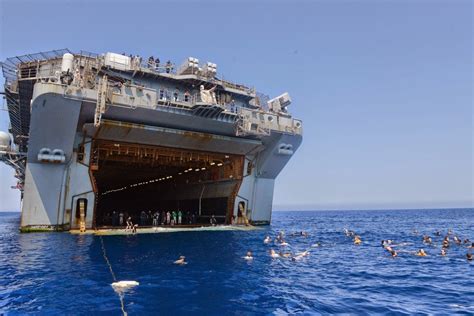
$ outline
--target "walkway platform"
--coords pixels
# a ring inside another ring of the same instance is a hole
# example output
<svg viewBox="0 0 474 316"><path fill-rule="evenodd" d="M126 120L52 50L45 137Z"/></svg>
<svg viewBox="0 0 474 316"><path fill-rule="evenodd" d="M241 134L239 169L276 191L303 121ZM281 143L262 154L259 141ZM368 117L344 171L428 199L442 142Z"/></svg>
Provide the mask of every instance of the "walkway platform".
<svg viewBox="0 0 474 316"><path fill-rule="evenodd" d="M179 226L169 226L151 227L137 228L137 232L134 234L143 234L164 233L185 232L208 231L250 231L254 230L263 229L261 227L240 225L229 225L207 226L195 226L189 225L184 226L183 225ZM88 230L82 233L78 230L70 230L70 234L84 234L104 236L105 235L134 235L129 230L125 230L125 228L103 228L99 229L93 230Z"/></svg>

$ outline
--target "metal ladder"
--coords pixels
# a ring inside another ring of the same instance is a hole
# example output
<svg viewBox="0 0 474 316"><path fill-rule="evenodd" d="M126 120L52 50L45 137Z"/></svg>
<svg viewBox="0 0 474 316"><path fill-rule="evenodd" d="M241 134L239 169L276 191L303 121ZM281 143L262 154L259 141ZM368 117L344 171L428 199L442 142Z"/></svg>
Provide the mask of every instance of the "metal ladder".
<svg viewBox="0 0 474 316"><path fill-rule="evenodd" d="M96 127L100 126L101 122L102 114L104 114L106 109L107 94L108 84L107 75L104 75L99 81L97 100L94 119L94 126Z"/></svg>

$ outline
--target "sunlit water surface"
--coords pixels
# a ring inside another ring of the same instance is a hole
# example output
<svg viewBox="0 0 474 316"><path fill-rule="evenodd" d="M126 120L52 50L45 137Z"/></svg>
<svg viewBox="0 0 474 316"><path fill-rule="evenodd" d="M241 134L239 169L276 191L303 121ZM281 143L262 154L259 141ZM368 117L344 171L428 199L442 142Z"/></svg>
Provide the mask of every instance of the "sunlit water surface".
<svg viewBox="0 0 474 316"><path fill-rule="evenodd" d="M15 314L33 313L40 314L76 314L107 313L116 315L122 313L119 297L110 284L114 281L103 255L101 240L103 238L106 253L117 280L136 280L140 285L124 293L124 306L129 315L148 314L186 314L193 313L212 315L237 314L258 314L401 313L474 314L474 264L466 260L467 246L450 245L447 258L439 256L441 237L435 237L433 232L440 230L445 234L450 228L463 239L468 238L474 242L474 210L466 210L298 212L274 212L272 226L252 231L233 231L183 232L118 236L72 235L68 233L18 233L19 213L0 213L0 313ZM265 235L275 236L279 231L285 231L289 245L285 252L295 252L310 249L309 257L296 262L286 259L271 259L267 251L272 248L279 251L281 247L263 244ZM382 238L410 244L399 248L401 252L398 258L390 258L380 245ZM357 247L343 233L344 228L352 229L362 237L363 244ZM172 263L180 255L185 255L188 265L178 267ZM434 242L432 246L422 245L422 234L432 235ZM429 257L416 257L408 252L424 248ZM304 230L310 233L309 237L290 237L290 233ZM241 258L251 249L255 258L250 262ZM311 246L320 242L320 247Z"/></svg>

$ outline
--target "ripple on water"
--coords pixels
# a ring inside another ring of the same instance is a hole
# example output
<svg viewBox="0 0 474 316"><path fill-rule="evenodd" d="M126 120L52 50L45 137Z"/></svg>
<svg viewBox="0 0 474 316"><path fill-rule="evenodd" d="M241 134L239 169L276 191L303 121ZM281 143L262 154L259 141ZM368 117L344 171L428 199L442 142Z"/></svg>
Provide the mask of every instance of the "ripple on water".
<svg viewBox="0 0 474 316"><path fill-rule="evenodd" d="M105 248L117 279L138 281L141 285L125 293L125 307L129 314L183 314L196 313L213 315L232 314L312 314L353 313L357 314L474 313L473 264L465 261L466 247L451 245L446 258L439 256L441 237L433 236L434 231L451 229L462 237L474 240L474 210L427 210L423 211L275 212L272 226L253 231L214 231L103 237ZM54 314L120 313L120 301L110 284L114 281L104 260L99 237L74 235L66 233L42 234L18 234L19 214L0 214L0 312ZM268 254L270 248L294 253L310 249L309 257L296 262L286 259L271 259ZM388 257L380 245L382 238L407 243L397 249L402 250L397 258ZM274 244L265 245L262 241L267 233L273 237L280 231L287 232L288 247L282 248ZM342 232L345 227L354 230L362 237L363 244L357 247ZM434 240L433 246L423 245L421 239L422 234L431 234ZM424 247L429 256L421 259L409 253ZM189 265L177 266L172 263L180 255L185 255ZM248 249L253 251L255 259L249 263L241 258ZM307 238L292 236L288 233L306 230L311 234Z"/></svg>

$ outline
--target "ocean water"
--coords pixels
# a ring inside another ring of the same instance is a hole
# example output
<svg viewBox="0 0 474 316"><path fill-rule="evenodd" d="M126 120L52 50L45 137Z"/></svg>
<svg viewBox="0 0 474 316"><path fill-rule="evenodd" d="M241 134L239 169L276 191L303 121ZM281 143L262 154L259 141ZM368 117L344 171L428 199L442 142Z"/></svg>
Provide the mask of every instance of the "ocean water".
<svg viewBox="0 0 474 316"><path fill-rule="evenodd" d="M474 209L457 210L300 212L274 212L272 226L252 231L217 231L183 232L118 236L72 235L68 233L18 233L19 213L0 213L0 314L103 314L120 315L122 311L120 297L110 285L115 280L135 280L140 284L122 294L124 310L130 315L157 314L187 315L191 313L207 315L328 314L340 313L357 314L474 314L474 263L466 260L467 246L451 245L445 258L439 255L441 238L433 235L439 229L444 236L449 228L461 238L474 241ZM266 235L274 236L280 231L285 231L289 245L284 252L295 252L310 249L310 255L302 260L272 259L267 252L272 248L278 251L281 247L274 244L267 245L262 242ZM409 243L397 248L401 252L398 257L392 259L380 245L381 239L390 239L398 243ZM353 230L362 237L363 244L357 247L343 232L344 227ZM422 233L433 237L433 246L422 245ZM423 247L429 256L420 258L410 253ZM186 255L187 265L179 266L172 264L181 255ZM289 235L302 229L310 234L307 238ZM251 249L255 258L251 262L241 258ZM105 258L107 258L112 268L111 272ZM320 242L320 247L311 246Z"/></svg>

